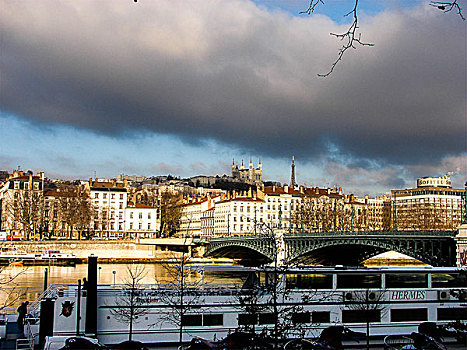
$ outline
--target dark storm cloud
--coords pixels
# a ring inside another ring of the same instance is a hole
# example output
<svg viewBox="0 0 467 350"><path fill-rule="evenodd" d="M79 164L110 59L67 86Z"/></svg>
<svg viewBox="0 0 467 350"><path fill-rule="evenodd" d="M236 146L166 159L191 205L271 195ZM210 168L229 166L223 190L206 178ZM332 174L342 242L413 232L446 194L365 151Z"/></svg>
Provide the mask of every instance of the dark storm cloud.
<svg viewBox="0 0 467 350"><path fill-rule="evenodd" d="M165 1L133 3L126 1L93 1L3 1L0 21L2 78L1 105L4 110L37 122L61 123L117 136L144 130L180 136L189 142L210 139L269 155L299 155L309 160L328 155L332 149L362 160L375 159L399 164L426 163L465 151L466 65L465 22L454 16L438 12L427 6L403 12L385 12L373 18L361 19L361 27L365 40L375 43L376 47L351 50L328 79L317 78L316 73L326 72L340 45L328 33L346 30L323 16L296 18L280 12L270 12L245 1Z"/></svg>

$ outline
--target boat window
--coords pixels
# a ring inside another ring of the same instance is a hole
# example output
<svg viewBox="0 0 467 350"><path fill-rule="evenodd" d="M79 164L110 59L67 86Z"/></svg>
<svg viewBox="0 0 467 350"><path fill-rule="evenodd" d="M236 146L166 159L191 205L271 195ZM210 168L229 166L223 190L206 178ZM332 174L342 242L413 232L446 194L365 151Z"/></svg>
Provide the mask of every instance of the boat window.
<svg viewBox="0 0 467 350"><path fill-rule="evenodd" d="M464 308L438 308L437 311L437 320L440 321L448 321L463 320L467 320L467 308L463 307Z"/></svg>
<svg viewBox="0 0 467 350"><path fill-rule="evenodd" d="M312 313L312 322L315 323L330 323L330 312L323 312L315 311L313 312Z"/></svg>
<svg viewBox="0 0 467 350"><path fill-rule="evenodd" d="M297 312L292 314L292 322L295 324L306 323L310 323L311 319L310 314L310 312Z"/></svg>
<svg viewBox="0 0 467 350"><path fill-rule="evenodd" d="M327 275L323 274L311 274L307 275L299 274L287 274L286 279L286 285L288 289L332 289L333 276L331 274Z"/></svg>
<svg viewBox="0 0 467 350"><path fill-rule="evenodd" d="M222 326L223 324L223 314L206 314L204 315L203 316L203 325L206 326Z"/></svg>
<svg viewBox="0 0 467 350"><path fill-rule="evenodd" d="M276 322L276 318L274 314L272 313L263 313L259 314L259 324L273 324Z"/></svg>
<svg viewBox="0 0 467 350"><path fill-rule="evenodd" d="M414 273L408 274L410 273L404 273L396 274L390 273L386 275L386 288L426 288L428 284L427 281L427 274Z"/></svg>
<svg viewBox="0 0 467 350"><path fill-rule="evenodd" d="M432 288L448 288L463 287L467 287L467 274L455 273L435 274L435 272L432 276Z"/></svg>
<svg viewBox="0 0 467 350"><path fill-rule="evenodd" d="M381 322L381 317L380 310L342 310L342 323L356 323L377 322Z"/></svg>
<svg viewBox="0 0 467 350"><path fill-rule="evenodd" d="M427 321L427 308L411 308L409 309L391 309L390 317L392 322L418 321Z"/></svg>
<svg viewBox="0 0 467 350"><path fill-rule="evenodd" d="M337 288L381 288L382 284L381 283L381 275L371 274L341 274L337 276Z"/></svg>
<svg viewBox="0 0 467 350"><path fill-rule="evenodd" d="M255 314L239 314L238 317L238 325L253 325L257 323L257 315Z"/></svg>
<svg viewBox="0 0 467 350"><path fill-rule="evenodd" d="M181 320L182 326L202 326L202 315L198 314L200 315L182 315Z"/></svg>

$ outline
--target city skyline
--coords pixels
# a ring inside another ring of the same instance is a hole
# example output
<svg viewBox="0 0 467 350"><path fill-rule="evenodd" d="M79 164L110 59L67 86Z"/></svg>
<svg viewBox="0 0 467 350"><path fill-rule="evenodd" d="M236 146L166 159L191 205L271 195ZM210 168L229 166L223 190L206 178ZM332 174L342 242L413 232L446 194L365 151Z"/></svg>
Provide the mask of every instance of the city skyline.
<svg viewBox="0 0 467 350"><path fill-rule="evenodd" d="M351 9L351 1L328 1L311 16L300 14L308 5L308 1L238 1L186 2L113 1L13 2L4 0L0 4L5 15L0 20L2 35L0 113L0 125L3 135L0 157L0 169L43 170L50 178L66 178L113 177L121 173L132 175L172 175L186 177L201 175L229 174L232 159L264 163L264 179L289 183L291 158L295 156L297 182L311 186L342 186L347 193L378 195L393 189L413 187L417 178L452 173L453 188L462 188L467 177L466 128L466 23L454 11L443 13L422 0L409 2L360 1L360 29L363 41L374 43L375 47L360 47L347 53L330 77L317 77L329 69L341 44L330 32L344 33L349 23L342 16Z"/></svg>

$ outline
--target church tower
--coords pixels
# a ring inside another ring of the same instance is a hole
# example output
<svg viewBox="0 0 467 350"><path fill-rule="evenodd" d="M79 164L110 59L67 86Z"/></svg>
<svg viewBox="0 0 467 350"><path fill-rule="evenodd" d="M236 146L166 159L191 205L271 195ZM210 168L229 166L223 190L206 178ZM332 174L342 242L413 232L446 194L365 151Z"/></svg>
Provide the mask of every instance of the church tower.
<svg viewBox="0 0 467 350"><path fill-rule="evenodd" d="M294 156L292 157L291 174L291 181L290 186L293 188L295 188L296 184L295 177L295 169Z"/></svg>

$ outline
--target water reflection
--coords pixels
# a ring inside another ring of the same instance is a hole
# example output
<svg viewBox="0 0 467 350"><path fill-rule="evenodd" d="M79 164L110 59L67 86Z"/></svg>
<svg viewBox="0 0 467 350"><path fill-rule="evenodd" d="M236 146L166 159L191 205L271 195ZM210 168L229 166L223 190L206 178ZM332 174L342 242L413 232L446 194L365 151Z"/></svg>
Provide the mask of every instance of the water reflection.
<svg viewBox="0 0 467 350"><path fill-rule="evenodd" d="M87 264L79 264L75 266L32 266L28 267L16 266L6 267L0 274L0 279L7 280L14 277L12 282L0 285L0 307L5 304L8 300L13 301L13 306L18 305L24 300L34 300L38 298L44 289L45 280L47 285L54 284L76 284L80 280L87 276ZM128 275L127 268L130 265L124 264L98 264L98 284L113 284L115 279L116 284L125 283L125 279ZM134 264L145 268L146 274L142 283L147 284L174 282L170 273L162 264ZM206 284L213 283L239 283L246 278L246 273L231 273L215 271L210 269L204 272L204 281ZM188 278L189 283L203 280L201 269L193 267Z"/></svg>

